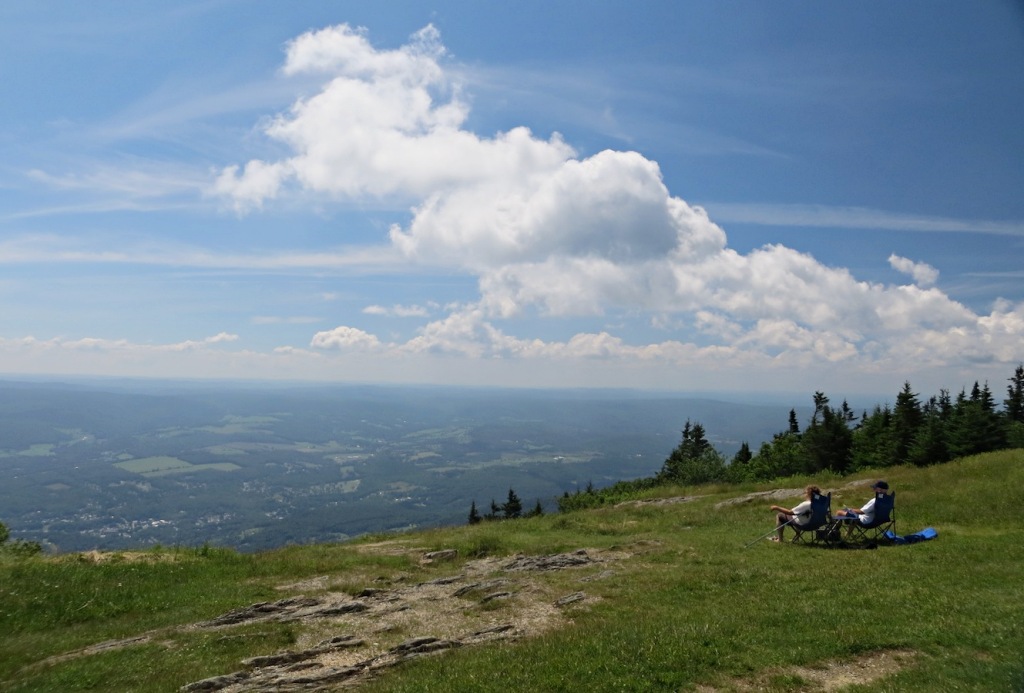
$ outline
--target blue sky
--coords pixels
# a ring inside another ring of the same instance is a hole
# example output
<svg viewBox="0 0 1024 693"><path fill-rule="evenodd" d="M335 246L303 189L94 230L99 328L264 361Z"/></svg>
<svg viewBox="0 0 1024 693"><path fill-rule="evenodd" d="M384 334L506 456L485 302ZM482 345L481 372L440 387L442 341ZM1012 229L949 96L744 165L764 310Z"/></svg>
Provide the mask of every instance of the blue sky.
<svg viewBox="0 0 1024 693"><path fill-rule="evenodd" d="M998 394L1024 355L1024 10L1014 2L795 3L791 2L522 2L507 6L472 2L40 2L0 5L0 373L508 385L661 388L681 391L895 393L906 379L926 395L988 379Z"/></svg>

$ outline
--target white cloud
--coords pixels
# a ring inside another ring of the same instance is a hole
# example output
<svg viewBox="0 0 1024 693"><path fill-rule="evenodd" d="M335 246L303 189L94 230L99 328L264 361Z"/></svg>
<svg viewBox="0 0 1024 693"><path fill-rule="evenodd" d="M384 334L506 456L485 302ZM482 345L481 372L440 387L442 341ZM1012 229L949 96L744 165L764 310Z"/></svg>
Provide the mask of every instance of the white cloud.
<svg viewBox="0 0 1024 693"><path fill-rule="evenodd" d="M822 205L735 203L720 202L709 202L704 204L719 221L772 226L867 229L909 231L930 233L943 232L1019 236L1024 236L1024 222L1010 221L974 220L904 214L860 207L834 207Z"/></svg>
<svg viewBox="0 0 1024 693"><path fill-rule="evenodd" d="M132 343L127 340L111 340L88 338L60 342L60 347L68 349L94 349L106 351L132 351L136 352L155 351L188 351L204 349L212 345L236 341L239 337L234 334L222 332L216 335L199 340L189 340L173 343L152 345Z"/></svg>
<svg viewBox="0 0 1024 693"><path fill-rule="evenodd" d="M377 351L383 346L379 339L375 336L357 328L345 326L340 326L330 330L316 333L311 340L311 347L319 349L326 349L364 351Z"/></svg>
<svg viewBox="0 0 1024 693"><path fill-rule="evenodd" d="M118 250L108 250L109 237L63 236L52 234L32 234L0 240L0 264L67 263L137 264L165 267L190 267L220 270L228 269L267 270L282 272L296 272L314 269L346 270L363 274L393 272L399 267L407 271L406 261L394 249L378 246L371 247L359 246L304 252L274 250L263 253L229 253L212 251L205 248L165 242L141 242L134 238L117 242ZM320 297L325 301L338 300L338 293L328 292Z"/></svg>
<svg viewBox="0 0 1024 693"><path fill-rule="evenodd" d="M395 305L388 307L377 305L371 305L366 307L362 311L364 314L403 318L414 317L426 317L430 315L431 309L425 306L413 305L407 306L399 305ZM434 304L433 308L437 308L436 304Z"/></svg>
<svg viewBox="0 0 1024 693"><path fill-rule="evenodd" d="M47 340L40 340L30 336L18 339L8 339L0 338L0 348L12 351L20 349L34 351L51 351L55 350L100 352L105 353L127 353L142 354L160 352L177 352L203 350L218 344L233 342L239 339L239 335L222 332L200 340L187 340L179 342L159 344L136 343L126 339L114 339L87 337L73 339L58 337Z"/></svg>
<svg viewBox="0 0 1024 693"><path fill-rule="evenodd" d="M327 72L330 78L317 95L296 102L288 113L278 116L264 129L268 136L289 146L296 154L288 160L270 163L254 159L243 167L229 166L219 174L213 191L230 198L238 211L260 207L264 201L274 198L289 179L308 189L339 196L410 196L421 198L483 179L517 180L534 168L557 165L572 153L557 137L548 142L535 139L523 127L487 140L461 129L469 108L459 99L459 86L450 83L439 62L445 53L435 29L428 27L415 34L411 43L395 51L376 51L361 32L343 24L300 36L289 45L284 73Z"/></svg>
<svg viewBox="0 0 1024 693"><path fill-rule="evenodd" d="M891 254L888 260L891 267L900 272L911 276L918 285L927 287L933 285L938 279L939 273L937 269L925 263L916 263L909 259L899 256L895 254Z"/></svg>
<svg viewBox="0 0 1024 693"><path fill-rule="evenodd" d="M251 318L251 323L255 325L272 325L287 324L291 325L304 324L309 324L321 322L322 318L311 316L255 316Z"/></svg>
<svg viewBox="0 0 1024 693"><path fill-rule="evenodd" d="M699 211L668 195L657 165L634 152L605 151L584 160L565 159L556 167L523 169L521 179L474 182L448 194L435 194L419 207L407 232L394 227L391 239L406 255L419 260L483 269L518 262L535 262L554 256L601 258L622 264L663 257L672 252L701 254L721 248L725 234Z"/></svg>
<svg viewBox="0 0 1024 693"><path fill-rule="evenodd" d="M376 50L363 32L342 25L302 35L289 45L284 74L324 74L321 91L296 103L267 126L264 134L291 150L287 158L224 168L214 187L244 211L285 194L286 184L333 199L399 196L413 204L411 221L390 228L391 249L412 266L467 272L478 278L479 297L422 326L414 337L391 344L351 324L313 335L311 349L374 353L399 358L414 354L452 354L478 359L613 359L690 365L703 358L710 363L795 368L839 362L866 369L887 363L897 370L921 363L921 351L930 348L927 359L1019 359L1021 307L1002 306L985 318L936 289L937 269L893 254L890 265L915 279L909 287L859 281L847 269L825 266L809 254L771 244L742 255L727 246L726 234L703 209L669 193L657 163L635 152L603 151L583 159L556 134L545 140L520 127L486 138L464 129L469 107L445 65L446 54L436 30L429 26L398 50ZM1019 233L1017 226L907 217L854 208L714 206L726 218L760 223ZM507 329L523 316L567 317L651 314L660 327L682 325L678 339L636 345L611 332L582 332L551 340L514 337ZM368 306L365 314L426 318L431 313L419 306Z"/></svg>
<svg viewBox="0 0 1024 693"><path fill-rule="evenodd" d="M264 200L276 197L282 180L290 170L288 163L268 164L254 159L246 164L240 174L238 166L229 166L218 175L214 187L214 193L231 196L236 211L241 213L251 208L261 208Z"/></svg>

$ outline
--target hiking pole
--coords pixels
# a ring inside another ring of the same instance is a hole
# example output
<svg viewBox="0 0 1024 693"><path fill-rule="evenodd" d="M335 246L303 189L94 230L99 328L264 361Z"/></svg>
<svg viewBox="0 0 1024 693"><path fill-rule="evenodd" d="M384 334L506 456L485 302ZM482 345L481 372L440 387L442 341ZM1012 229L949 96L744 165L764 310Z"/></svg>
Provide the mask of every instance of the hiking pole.
<svg viewBox="0 0 1024 693"><path fill-rule="evenodd" d="M748 544L743 547L748 548L756 543L761 540L764 539L777 531L783 527L790 525L794 521L795 517L794 517L789 520L781 525L773 529L767 533L758 537L758 538Z"/></svg>

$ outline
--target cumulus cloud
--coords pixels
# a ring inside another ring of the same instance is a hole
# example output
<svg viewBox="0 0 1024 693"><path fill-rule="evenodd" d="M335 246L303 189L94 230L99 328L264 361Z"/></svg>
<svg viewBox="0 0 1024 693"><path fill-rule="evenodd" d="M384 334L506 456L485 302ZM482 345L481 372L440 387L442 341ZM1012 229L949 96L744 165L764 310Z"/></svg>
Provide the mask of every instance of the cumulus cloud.
<svg viewBox="0 0 1024 693"><path fill-rule="evenodd" d="M477 279L480 296L421 326L414 338L389 344L356 326L346 325L314 334L311 349L385 354L444 353L479 358L583 358L750 363L882 363L888 360L918 359L925 348L932 358L958 358L968 343L993 358L1006 358L1020 343L1021 306L1004 306L983 318L935 288L937 269L893 254L889 265L914 279L910 286L863 282L843 268L825 266L809 254L770 244L743 255L728 247L725 231L702 209L669 192L658 164L636 152L604 151L583 158L556 133L545 139L520 126L485 138L466 129L469 108L436 29L428 25L397 50L375 49L364 31L341 25L303 34L288 45L284 74L322 75L323 87L268 123L264 134L290 151L288 158L229 166L220 172L214 188L240 211L253 210L283 194L288 186L329 197L352 199L394 197L410 200L412 219L389 229L390 247L408 263L470 274ZM690 325L695 331L675 340L637 345L607 331L581 332L560 342L512 336L507 328L518 316L535 315L554 317L649 314L659 326ZM429 312L417 306L368 306L365 314L429 318Z"/></svg>
<svg viewBox="0 0 1024 693"><path fill-rule="evenodd" d="M382 344L377 337L360 329L346 326L339 326L332 330L319 332L315 334L311 342L311 346L318 349L323 349L347 351L376 351L382 348Z"/></svg>
<svg viewBox="0 0 1024 693"><path fill-rule="evenodd" d="M917 263L907 258L902 257L895 254L891 254L888 260L891 267L900 272L911 276L918 285L925 286L931 286L937 281L939 273L937 269L925 263Z"/></svg>
<svg viewBox="0 0 1024 693"><path fill-rule="evenodd" d="M325 73L329 79L318 94L295 103L289 112L272 120L264 133L294 150L295 156L278 162L250 161L244 167L228 166L218 176L214 191L230 198L239 212L258 207L278 194L283 185L291 180L308 189L338 196L401 196L419 199L482 179L517 180L532 168L557 166L573 152L556 137L547 142L534 138L522 127L487 141L461 129L469 110L459 96L460 86L449 80L440 63L445 51L432 25L415 34L409 44L393 51L376 51L361 31L342 25L304 34L289 44L284 74Z"/></svg>

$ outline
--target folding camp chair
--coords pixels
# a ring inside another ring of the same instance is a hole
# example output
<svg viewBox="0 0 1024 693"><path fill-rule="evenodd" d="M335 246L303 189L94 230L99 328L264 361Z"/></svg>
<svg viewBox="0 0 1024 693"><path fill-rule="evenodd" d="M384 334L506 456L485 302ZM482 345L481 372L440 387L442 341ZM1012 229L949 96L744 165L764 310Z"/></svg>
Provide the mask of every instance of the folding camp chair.
<svg viewBox="0 0 1024 693"><path fill-rule="evenodd" d="M815 493L811 499L811 516L808 522L801 525L794 522L788 525L796 531L791 543L811 544L827 543L830 535L828 530L832 522L831 513L831 492L827 494Z"/></svg>
<svg viewBox="0 0 1024 693"><path fill-rule="evenodd" d="M896 523L894 506L895 492L888 494L882 492L876 493L873 509L873 520L868 523L862 523L857 516L841 517L836 520L843 528L842 534L846 541L853 543L865 543L887 541L886 532L894 532Z"/></svg>

